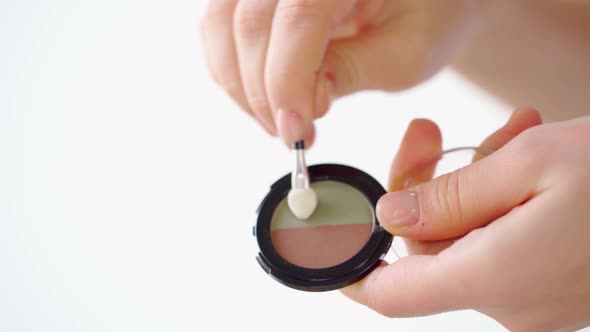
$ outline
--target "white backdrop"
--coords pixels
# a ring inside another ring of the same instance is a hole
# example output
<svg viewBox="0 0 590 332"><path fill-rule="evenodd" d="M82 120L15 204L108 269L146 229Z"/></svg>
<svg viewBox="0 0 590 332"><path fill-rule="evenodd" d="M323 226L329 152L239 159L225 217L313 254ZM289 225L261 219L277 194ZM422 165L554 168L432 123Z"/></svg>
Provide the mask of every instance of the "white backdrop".
<svg viewBox="0 0 590 332"><path fill-rule="evenodd" d="M257 205L274 179L290 170L292 157L278 140L269 138L209 80L196 32L199 18L205 3L197 0L143 1L136 0L68 1L2 0L0 12L0 331L226 331L230 330L285 331L503 331L500 325L476 312L458 312L417 319L386 319L346 299L337 292L313 294L290 290L267 277L255 262L257 247L251 232ZM357 166L385 182L389 164L410 119L423 116L437 121L443 130L445 147L477 144L507 119L509 108L490 98L448 71L417 88L400 94L362 93L337 101L330 114L318 122L317 144L308 154L309 163L336 162Z"/></svg>

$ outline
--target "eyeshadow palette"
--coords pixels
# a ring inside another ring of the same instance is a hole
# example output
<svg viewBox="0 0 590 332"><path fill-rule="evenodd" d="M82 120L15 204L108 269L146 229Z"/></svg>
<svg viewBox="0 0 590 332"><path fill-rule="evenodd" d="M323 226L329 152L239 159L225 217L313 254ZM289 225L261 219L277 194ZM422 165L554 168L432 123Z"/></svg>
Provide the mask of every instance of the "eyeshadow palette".
<svg viewBox="0 0 590 332"><path fill-rule="evenodd" d="M258 209L258 219L254 231L260 250L257 260L263 269L276 280L292 288L308 291L326 291L341 288L358 281L379 264L392 243L392 236L379 225L375 215L375 207L378 200L385 192L384 188L369 175L359 170L348 166L333 164L323 164L308 167L311 187L315 190L318 198L318 208L310 218L302 221L293 215L287 204L287 196L291 186L289 173L274 183Z"/></svg>

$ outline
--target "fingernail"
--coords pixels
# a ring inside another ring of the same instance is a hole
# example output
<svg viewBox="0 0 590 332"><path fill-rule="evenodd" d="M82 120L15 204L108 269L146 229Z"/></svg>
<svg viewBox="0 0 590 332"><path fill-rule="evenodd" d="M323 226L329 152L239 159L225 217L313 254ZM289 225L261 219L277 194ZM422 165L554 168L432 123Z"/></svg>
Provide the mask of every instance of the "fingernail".
<svg viewBox="0 0 590 332"><path fill-rule="evenodd" d="M395 227L412 225L418 221L420 214L418 196L416 192L412 191L400 191L396 192L392 192L385 195L378 201L376 209L377 216L380 223L386 227L388 226Z"/></svg>
<svg viewBox="0 0 590 332"><path fill-rule="evenodd" d="M284 141L289 146L305 137L306 131L301 116L297 113L292 111L282 110L277 111L277 127L279 134Z"/></svg>

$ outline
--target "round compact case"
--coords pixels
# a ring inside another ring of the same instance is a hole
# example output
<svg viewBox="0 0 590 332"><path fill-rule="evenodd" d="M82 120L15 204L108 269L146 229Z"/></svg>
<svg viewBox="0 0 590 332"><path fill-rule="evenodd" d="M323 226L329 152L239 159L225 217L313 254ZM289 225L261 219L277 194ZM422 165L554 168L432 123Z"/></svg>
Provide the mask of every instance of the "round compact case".
<svg viewBox="0 0 590 332"><path fill-rule="evenodd" d="M308 167L310 186L317 194L318 204L317 208L311 217L305 220L301 220L293 215L287 204L287 196L291 188L291 174L286 175L274 183L258 209L258 218L254 231L260 250L257 260L262 268L276 280L289 287L306 291L327 291L342 288L360 280L378 265L390 248L393 237L381 227L376 218L375 209L378 199L387 192L376 180L366 173L355 168L336 164L321 164Z"/></svg>

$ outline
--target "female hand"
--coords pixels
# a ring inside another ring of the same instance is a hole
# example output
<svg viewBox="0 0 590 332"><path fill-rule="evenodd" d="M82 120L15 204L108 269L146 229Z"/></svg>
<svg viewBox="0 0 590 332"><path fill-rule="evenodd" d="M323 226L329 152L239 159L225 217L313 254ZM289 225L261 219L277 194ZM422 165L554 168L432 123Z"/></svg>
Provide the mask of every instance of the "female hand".
<svg viewBox="0 0 590 332"><path fill-rule="evenodd" d="M305 137L311 142L314 132L312 121L327 112L331 99L364 89L376 89L394 91L410 87L428 78L446 64L456 48L486 21L493 1L463 0L442 1L412 0L391 1L382 0L212 0L209 5L202 23L202 34L211 75L243 109L256 118L270 134L279 134L288 145Z"/></svg>
<svg viewBox="0 0 590 332"><path fill-rule="evenodd" d="M539 116L534 110L516 111L506 126L488 138L483 144L485 148L497 151L457 171L397 192L386 194L379 202L377 212L379 220L389 232L409 239L409 248L415 253L388 265L384 263L360 282L343 290L348 297L389 317L419 316L460 309L475 309L495 319L512 331L537 331L572 330L590 324L590 178L590 116L565 122L541 125ZM392 168L390 189L399 189L400 174L440 152L440 133L433 123L419 119L410 125ZM426 171L421 175L425 181L431 175Z"/></svg>

